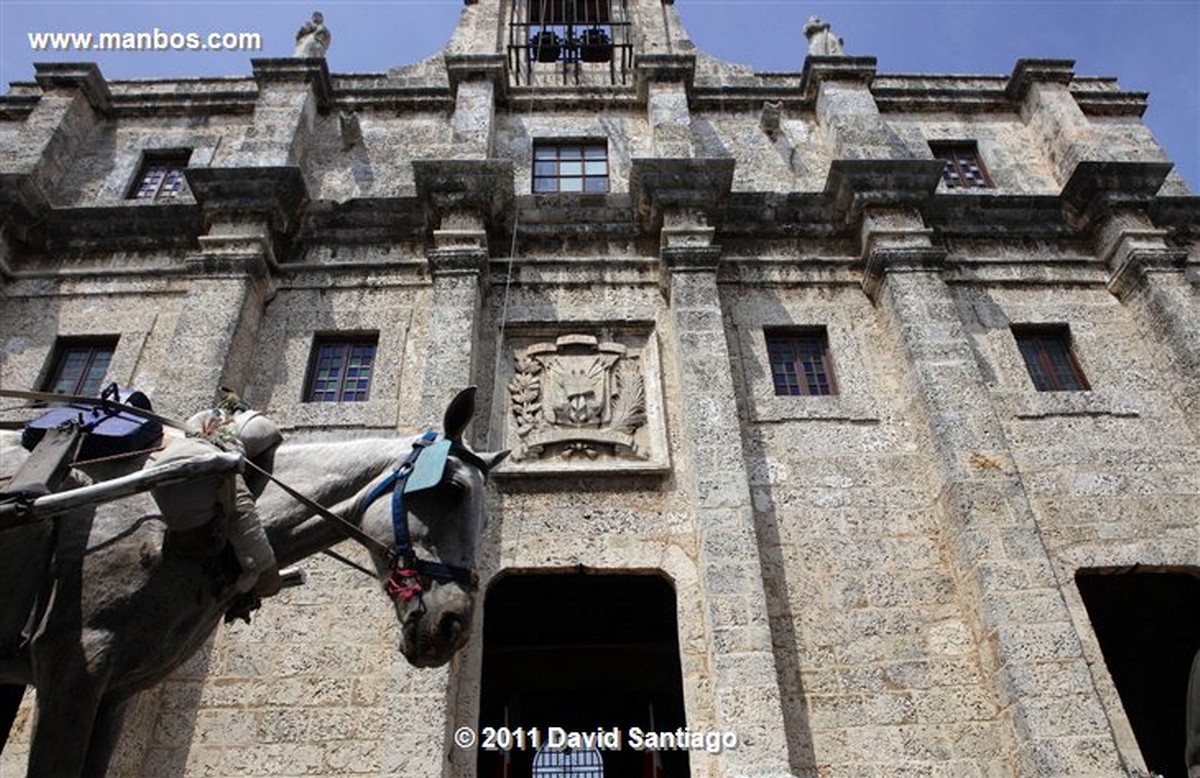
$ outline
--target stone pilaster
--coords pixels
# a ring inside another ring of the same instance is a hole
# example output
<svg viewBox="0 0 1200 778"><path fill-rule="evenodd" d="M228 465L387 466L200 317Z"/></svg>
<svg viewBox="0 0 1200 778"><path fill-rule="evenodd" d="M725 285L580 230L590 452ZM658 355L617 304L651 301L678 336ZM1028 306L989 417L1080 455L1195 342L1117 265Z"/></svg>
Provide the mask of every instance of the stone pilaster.
<svg viewBox="0 0 1200 778"><path fill-rule="evenodd" d="M491 156L496 100L507 86L504 57L500 55L486 55L446 54L447 71L455 97L455 108L451 121L457 156L464 159L485 159Z"/></svg>
<svg viewBox="0 0 1200 778"><path fill-rule="evenodd" d="M939 481L938 511L942 537L980 652L983 669L997 693L1004 736L1011 739L1019 775L1126 775L1086 667L1081 645L1060 589L1064 582L1058 581L1010 447L948 287L939 274L943 252L932 245L920 215L909 209L868 209L862 227L866 289L872 293L880 314L899 340L908 357L913 394L922 400L934 449L933 470Z"/></svg>
<svg viewBox="0 0 1200 778"><path fill-rule="evenodd" d="M1168 230L1157 227L1148 212L1172 167L1168 162L1082 162L1075 168L1061 195L1091 232L1095 252L1109 270L1109 290L1131 310L1148 343L1160 347L1174 394L1181 401L1193 426L1200 427L1200 338L1200 310L1197 286L1186 270L1197 263L1186 249L1171 244Z"/></svg>
<svg viewBox="0 0 1200 778"><path fill-rule="evenodd" d="M259 327L265 306L275 292L269 269L272 262L269 230L265 223L231 221L215 224L208 234L200 237L201 251L185 260L188 277L188 296L180 312L169 350L173 361L163 375L163 384L156 388L155 399L161 412L178 417L185 417L213 403L221 385L242 392L254 366Z"/></svg>
<svg viewBox="0 0 1200 778"><path fill-rule="evenodd" d="M0 153L0 224L6 232L6 238L27 244L40 244L44 237L44 224L50 214L49 198L99 122L98 117L106 116L111 110L111 97L107 83L94 63L39 63L35 65L37 83L43 92L19 128L17 138L5 144Z"/></svg>
<svg viewBox="0 0 1200 778"><path fill-rule="evenodd" d="M875 58L827 57L810 56L806 60L801 82L801 90L811 97L815 97L817 121L825 135L834 159L843 160L907 158L913 156L900 138L883 119L869 87L876 71ZM920 156L929 156L927 151Z"/></svg>
<svg viewBox="0 0 1200 778"><path fill-rule="evenodd" d="M690 158L695 156L689 101L689 96L694 78L695 55L659 54L642 54L635 62L638 97L646 102L648 120L652 134L653 156L661 158Z"/></svg>
<svg viewBox="0 0 1200 778"><path fill-rule="evenodd" d="M218 153L212 164L223 167L264 166L289 166L301 164L306 156L316 115L328 112L331 104L332 87L325 59L252 59L254 77L260 90L254 111L254 132L246 133L237 144Z"/></svg>
<svg viewBox="0 0 1200 778"><path fill-rule="evenodd" d="M679 474L688 484L698 542L701 587L708 625L707 633L715 722L718 729L736 732L743 742L738 748L720 755L721 776L788 774L788 753L768 613L741 437L730 358L716 278L721 249L711 245L711 231L702 223L668 217L663 233L662 259L675 335L684 457ZM697 775L704 770L693 761Z"/></svg>

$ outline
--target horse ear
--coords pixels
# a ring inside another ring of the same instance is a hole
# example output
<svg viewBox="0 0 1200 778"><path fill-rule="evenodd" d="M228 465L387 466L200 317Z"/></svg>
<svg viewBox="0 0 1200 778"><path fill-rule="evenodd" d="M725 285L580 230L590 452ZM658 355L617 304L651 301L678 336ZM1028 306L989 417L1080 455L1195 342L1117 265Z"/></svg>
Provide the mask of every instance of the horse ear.
<svg viewBox="0 0 1200 778"><path fill-rule="evenodd" d="M472 419L474 414L476 386L469 386L458 393L449 404L445 413L443 423L443 429L446 438L460 443L465 429Z"/></svg>
<svg viewBox="0 0 1200 778"><path fill-rule="evenodd" d="M489 472L507 458L511 451L510 449L497 452L482 453L478 455L483 464L485 472Z"/></svg>

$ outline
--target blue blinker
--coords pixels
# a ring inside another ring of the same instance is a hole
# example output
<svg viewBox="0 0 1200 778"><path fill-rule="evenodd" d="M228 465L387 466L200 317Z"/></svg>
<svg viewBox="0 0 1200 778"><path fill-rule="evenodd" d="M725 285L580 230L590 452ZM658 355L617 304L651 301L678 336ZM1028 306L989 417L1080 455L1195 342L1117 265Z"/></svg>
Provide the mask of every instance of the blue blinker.
<svg viewBox="0 0 1200 778"><path fill-rule="evenodd" d="M451 447L451 441L444 439L425 447L417 458L404 484L403 492L406 494L434 487L441 481Z"/></svg>

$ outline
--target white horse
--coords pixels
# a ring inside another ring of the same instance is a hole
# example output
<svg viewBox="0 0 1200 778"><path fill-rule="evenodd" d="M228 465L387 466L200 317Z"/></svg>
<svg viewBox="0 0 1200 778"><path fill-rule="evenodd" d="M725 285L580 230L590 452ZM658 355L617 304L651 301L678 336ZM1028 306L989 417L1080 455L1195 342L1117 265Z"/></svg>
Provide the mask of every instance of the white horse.
<svg viewBox="0 0 1200 778"><path fill-rule="evenodd" d="M124 707L132 695L162 680L204 643L238 596L228 553L196 553L196 542L168 532L148 494L137 495L0 532L0 685L37 687L37 704L28 769L31 778L104 774L118 738ZM360 528L381 580L388 581L402 629L401 653L416 667L445 664L467 641L476 591L469 574L439 574L446 570L473 571L484 520L484 476L508 453L474 454L461 441L474 410L474 388L461 392L445 411L444 436L453 443L440 480L430 488L405 495L403 503L416 559L396 560L387 552L395 545L390 494L364 508L358 502L413 452L414 438L362 440L343 443L281 445L275 457L274 475ZM259 512L280 566L292 564L344 540L346 531L270 483L258 501ZM140 461L88 472L97 479L138 469ZM10 472L24 456L10 447L0 450L0 467Z"/></svg>

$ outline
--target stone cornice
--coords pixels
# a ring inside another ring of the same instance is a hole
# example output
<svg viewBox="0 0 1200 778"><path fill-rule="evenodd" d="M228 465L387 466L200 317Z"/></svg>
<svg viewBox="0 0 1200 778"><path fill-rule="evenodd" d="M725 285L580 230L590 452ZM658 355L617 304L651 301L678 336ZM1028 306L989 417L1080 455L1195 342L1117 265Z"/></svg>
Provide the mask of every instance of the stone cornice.
<svg viewBox="0 0 1200 778"><path fill-rule="evenodd" d="M877 59L872 57L818 56L811 55L806 58L800 81L799 92L807 100L814 99L820 84L825 81L840 81L864 83L869 85L876 76L877 68Z"/></svg>
<svg viewBox="0 0 1200 778"><path fill-rule="evenodd" d="M44 238L44 223L51 208L45 196L29 174L0 173L0 223L8 234L21 243L37 246Z"/></svg>
<svg viewBox="0 0 1200 778"><path fill-rule="evenodd" d="M711 227L720 223L726 201L731 191L735 161L732 157L724 158L634 158L631 165L630 188L637 220L647 232L654 232L662 222L663 211L670 209L696 211L705 214Z"/></svg>
<svg viewBox="0 0 1200 778"><path fill-rule="evenodd" d="M476 212L490 229L504 224L511 210L514 196L513 167L511 160L497 159L458 159L454 160L414 160L412 164L418 200L425 210L428 230L439 228L445 215L457 211Z"/></svg>
<svg viewBox="0 0 1200 778"><path fill-rule="evenodd" d="M81 90L91 106L99 113L106 116L110 114L112 109L112 97L107 83L95 63L59 63L35 63L36 80L45 92L55 88L73 88Z"/></svg>
<svg viewBox="0 0 1200 778"><path fill-rule="evenodd" d="M184 172L189 186L206 216L254 214L266 217L273 231L280 235L290 234L297 229L304 208L308 201L307 189L299 168L294 166L278 167L186 168Z"/></svg>
<svg viewBox="0 0 1200 778"><path fill-rule="evenodd" d="M832 202L835 218L842 223L852 223L857 221L865 207L875 206L924 208L932 197L940 181L944 163L937 160L897 160L891 159L869 160L843 160L832 161L826 183L825 192Z"/></svg>
<svg viewBox="0 0 1200 778"><path fill-rule="evenodd" d="M1017 104L1022 103L1034 83L1047 83L1070 84L1074 77L1074 61L1054 59L1019 59L1015 65L1005 90L1010 102Z"/></svg>
<svg viewBox="0 0 1200 778"><path fill-rule="evenodd" d="M1156 272L1172 272L1181 270L1189 260L1187 250L1166 248L1156 249L1139 248L1127 252L1118 266L1113 269L1107 287L1118 299L1122 299L1132 290L1142 283L1147 273Z"/></svg>
<svg viewBox="0 0 1200 778"><path fill-rule="evenodd" d="M451 93L456 93L459 84L464 81L477 80L490 81L494 86L497 99L503 99L509 83L507 58L501 54L482 54L446 53L444 57Z"/></svg>
<svg viewBox="0 0 1200 778"><path fill-rule="evenodd" d="M1162 186L1174 165L1168 162L1082 161L1076 166L1060 195L1063 201L1068 204L1087 221L1091 222L1104 215L1112 206L1135 204L1148 206Z"/></svg>
<svg viewBox="0 0 1200 778"><path fill-rule="evenodd" d="M696 64L696 56L692 54L643 53L635 56L634 63L636 91L640 102L645 102L648 97L649 84L653 82L674 83L682 83L690 94L694 84Z"/></svg>

